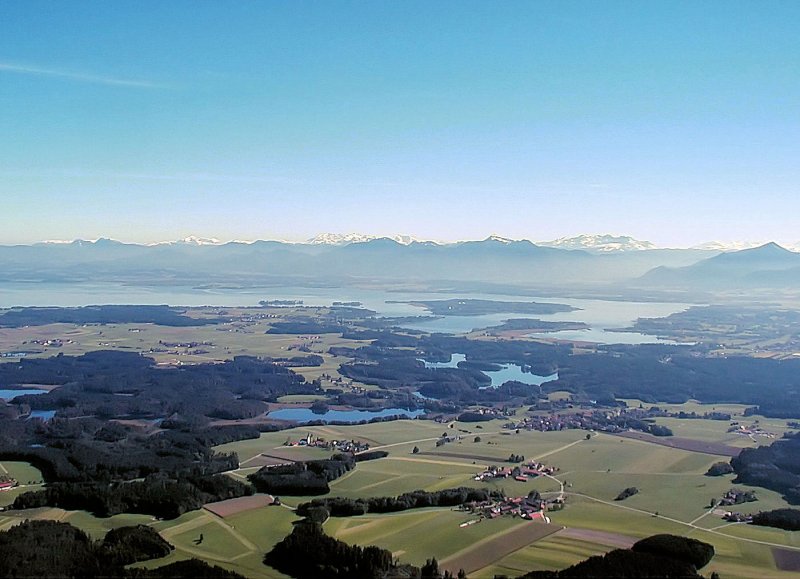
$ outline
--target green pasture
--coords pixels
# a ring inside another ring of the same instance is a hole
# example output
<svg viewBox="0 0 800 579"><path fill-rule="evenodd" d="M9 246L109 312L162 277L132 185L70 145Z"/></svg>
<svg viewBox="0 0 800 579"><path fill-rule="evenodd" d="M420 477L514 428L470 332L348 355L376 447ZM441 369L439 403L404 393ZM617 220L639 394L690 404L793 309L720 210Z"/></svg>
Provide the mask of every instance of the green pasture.
<svg viewBox="0 0 800 579"><path fill-rule="evenodd" d="M562 473L575 471L584 472L604 472L608 471L626 473L673 473L702 474L714 463L725 458L662 446L646 442L599 433L596 436L552 455L548 460L560 467Z"/></svg>
<svg viewBox="0 0 800 579"><path fill-rule="evenodd" d="M125 513L106 518L97 517L85 511L70 511L60 520L71 524L83 530L93 538L98 540L103 538L109 530L116 528L125 526L146 525L152 524L156 519L150 515L131 514Z"/></svg>
<svg viewBox="0 0 800 579"><path fill-rule="evenodd" d="M472 544L508 530L518 524L531 524L526 522L521 523L519 519L503 518L488 520L462 528L458 525L475 518L472 514L446 509L425 509L385 515L367 515L351 518L332 518L324 525L327 533L345 542L363 545L375 545L389 550L403 562L419 565L424 564L426 559L435 556L439 561L466 548Z"/></svg>
<svg viewBox="0 0 800 579"><path fill-rule="evenodd" d="M39 490L44 487L42 486L43 477L41 471L29 463L18 461L2 461L0 464L0 474L8 476L16 480L20 486L4 491L0 491L0 506L5 507L12 504L17 496L25 492Z"/></svg>

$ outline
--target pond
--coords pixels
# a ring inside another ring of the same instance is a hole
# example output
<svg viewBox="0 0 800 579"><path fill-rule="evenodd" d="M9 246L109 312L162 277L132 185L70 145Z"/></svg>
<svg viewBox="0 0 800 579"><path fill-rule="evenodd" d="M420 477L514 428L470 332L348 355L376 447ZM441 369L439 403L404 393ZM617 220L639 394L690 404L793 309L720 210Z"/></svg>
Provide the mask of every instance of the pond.
<svg viewBox="0 0 800 579"><path fill-rule="evenodd" d="M46 422L53 418L56 412L55 410L32 410L28 418L29 419L39 418Z"/></svg>

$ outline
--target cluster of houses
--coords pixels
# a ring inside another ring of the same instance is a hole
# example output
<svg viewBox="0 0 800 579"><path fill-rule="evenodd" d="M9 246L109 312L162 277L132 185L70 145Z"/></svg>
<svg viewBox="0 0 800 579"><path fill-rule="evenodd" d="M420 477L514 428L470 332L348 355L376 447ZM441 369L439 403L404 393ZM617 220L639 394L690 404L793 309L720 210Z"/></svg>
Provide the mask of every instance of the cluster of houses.
<svg viewBox="0 0 800 579"><path fill-rule="evenodd" d="M635 425L638 419L632 417L630 426L625 420L620 410L604 410L602 411L579 412L564 414L554 414L526 417L514 422L507 423L504 427L513 430L534 430L544 432L577 429L594 430L608 432L621 432Z"/></svg>
<svg viewBox="0 0 800 579"><path fill-rule="evenodd" d="M712 498L712 506L716 507L713 514L722 516L723 520L736 523L747 522L752 522L752 514L748 514L735 511L726 510L724 507L729 507L746 503L753 502L758 500L754 491L747 491L740 489L733 488L728 491L718 501Z"/></svg>
<svg viewBox="0 0 800 579"><path fill-rule="evenodd" d="M300 446L313 447L340 452L357 453L369 450L370 444L355 440L327 440L324 438L316 436L312 433L308 433L305 437L295 440L287 439L283 446L291 446L295 447Z"/></svg>
<svg viewBox="0 0 800 579"><path fill-rule="evenodd" d="M728 506L741 504L749 502L754 502L758 500L754 490L745 490L733 488L726 492L721 499L717 502L717 506Z"/></svg>
<svg viewBox="0 0 800 579"><path fill-rule="evenodd" d="M69 339L65 341L59 338L55 338L53 339L34 339L27 341L23 341L23 345L28 344L32 344L45 347L57 348L61 348L65 343L70 344L74 343L73 340Z"/></svg>
<svg viewBox="0 0 800 579"><path fill-rule="evenodd" d="M527 482L529 478L534 478L543 474L550 475L558 471L558 468L533 461L531 461L526 464L512 467L489 466L486 470L475 475L474 480L481 482L496 479L503 479L512 478L517 481L522 482Z"/></svg>
<svg viewBox="0 0 800 579"><path fill-rule="evenodd" d="M738 512L724 512L723 519L728 522L743 523L741 522L748 523L752 522L753 516L752 514L746 514Z"/></svg>
<svg viewBox="0 0 800 579"><path fill-rule="evenodd" d="M766 438L773 439L777 436L775 433L769 432L761 428L758 424L754 423L748 426L733 421L727 431L728 432L750 437L752 439L756 436L761 436Z"/></svg>
<svg viewBox="0 0 800 579"><path fill-rule="evenodd" d="M486 519L494 519L504 516L518 517L528 520L539 520L550 524L550 518L545 514L549 510L557 510L563 503L563 499L557 498L549 502L541 498L537 492L533 491L526 497L512 497L499 500L491 500L467 503L461 506L460 509L479 516L461 524L462 528Z"/></svg>

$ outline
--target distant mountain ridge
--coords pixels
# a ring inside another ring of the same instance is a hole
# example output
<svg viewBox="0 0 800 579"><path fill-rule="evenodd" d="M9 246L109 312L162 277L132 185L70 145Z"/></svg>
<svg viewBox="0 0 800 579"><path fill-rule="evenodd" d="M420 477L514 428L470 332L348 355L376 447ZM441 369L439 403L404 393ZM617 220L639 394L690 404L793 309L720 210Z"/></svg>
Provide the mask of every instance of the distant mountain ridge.
<svg viewBox="0 0 800 579"><path fill-rule="evenodd" d="M479 241L467 241L442 244L404 236L372 238L353 235L316 237L314 244L262 240L251 242L232 241L223 243L216 239L189 237L177 242L146 245L130 244L103 238L92 241L78 240L67 243L41 243L32 245L0 246L0 282L31 281L75 282L79 281L203 285L345 285L357 283L428 284L461 287L470 284L535 287L580 286L617 283L635 279L658 266L680 267L693 264L717 253L692 250L591 251L542 246L527 240L514 240L495 235Z"/></svg>
<svg viewBox="0 0 800 579"><path fill-rule="evenodd" d="M719 254L691 265L675 268L662 266L654 269L644 275L640 280L644 285L677 288L694 288L723 291L730 289L792 287L800 283L800 253L785 248L772 241L757 247Z"/></svg>
<svg viewBox="0 0 800 579"><path fill-rule="evenodd" d="M356 243L366 243L382 239L388 239L402 245L410 245L414 243L424 243L444 246L483 241L490 241L507 244L522 242L527 242L543 247L603 253L667 250L689 250L715 252L732 252L764 246L764 242L744 241L711 241L689 247L679 248L662 248L649 241L641 240L625 235L597 234L584 234L552 240L533 241L529 239L514 239L495 234L481 240L446 241L423 239L412 235L400 234L372 235L374 234L350 233L321 233L304 241L290 241L273 239L243 240L223 241L217 238L190 236L180 239L141 244L117 241L109 238L64 240L48 240L32 244L57 246L70 245L89 245L97 243L118 243L128 245L157 246L173 245L196 246L225 245L231 243L250 245L257 243L279 243L292 245L341 246ZM793 251L800 251L800 241L782 246Z"/></svg>

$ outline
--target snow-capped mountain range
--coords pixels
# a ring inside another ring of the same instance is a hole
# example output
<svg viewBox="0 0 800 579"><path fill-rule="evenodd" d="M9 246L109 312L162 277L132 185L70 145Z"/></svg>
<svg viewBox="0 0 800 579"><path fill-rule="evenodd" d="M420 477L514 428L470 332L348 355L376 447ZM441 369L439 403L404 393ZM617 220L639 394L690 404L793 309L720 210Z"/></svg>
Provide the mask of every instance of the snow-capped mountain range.
<svg viewBox="0 0 800 579"><path fill-rule="evenodd" d="M408 245L414 242L422 241L410 235L370 235L355 233L342 234L334 233L322 233L306 241L306 243L313 245L345 245L353 243L362 243L372 241L378 239L390 239L402 245Z"/></svg>
<svg viewBox="0 0 800 579"><path fill-rule="evenodd" d="M641 251L660 249L651 242L636 239L630 236L622 236L606 234L583 234L572 237L565 237L547 241L534 241L537 246L571 250L581 250L593 253L612 253ZM355 233L322 233L303 242L279 240L270 240L288 244L306 244L316 246L343 246L351 244L366 243L380 239L388 239L402 245L410 245L414 243L432 243L438 245L449 245L460 242L449 242L421 239L411 235L396 234L386 235L374 235ZM691 250L726 252L749 249L763 245L763 241L711 241L687 248ZM229 243L216 238L195 236L189 236L182 239L143 244L147 246L217 246ZM40 243L44 245L87 245L113 241L103 238L90 240L48 240ZM507 244L526 240L517 240L493 234L483 241ZM800 252L800 242L781 245L787 249ZM255 241L234 240L230 243L251 244Z"/></svg>

